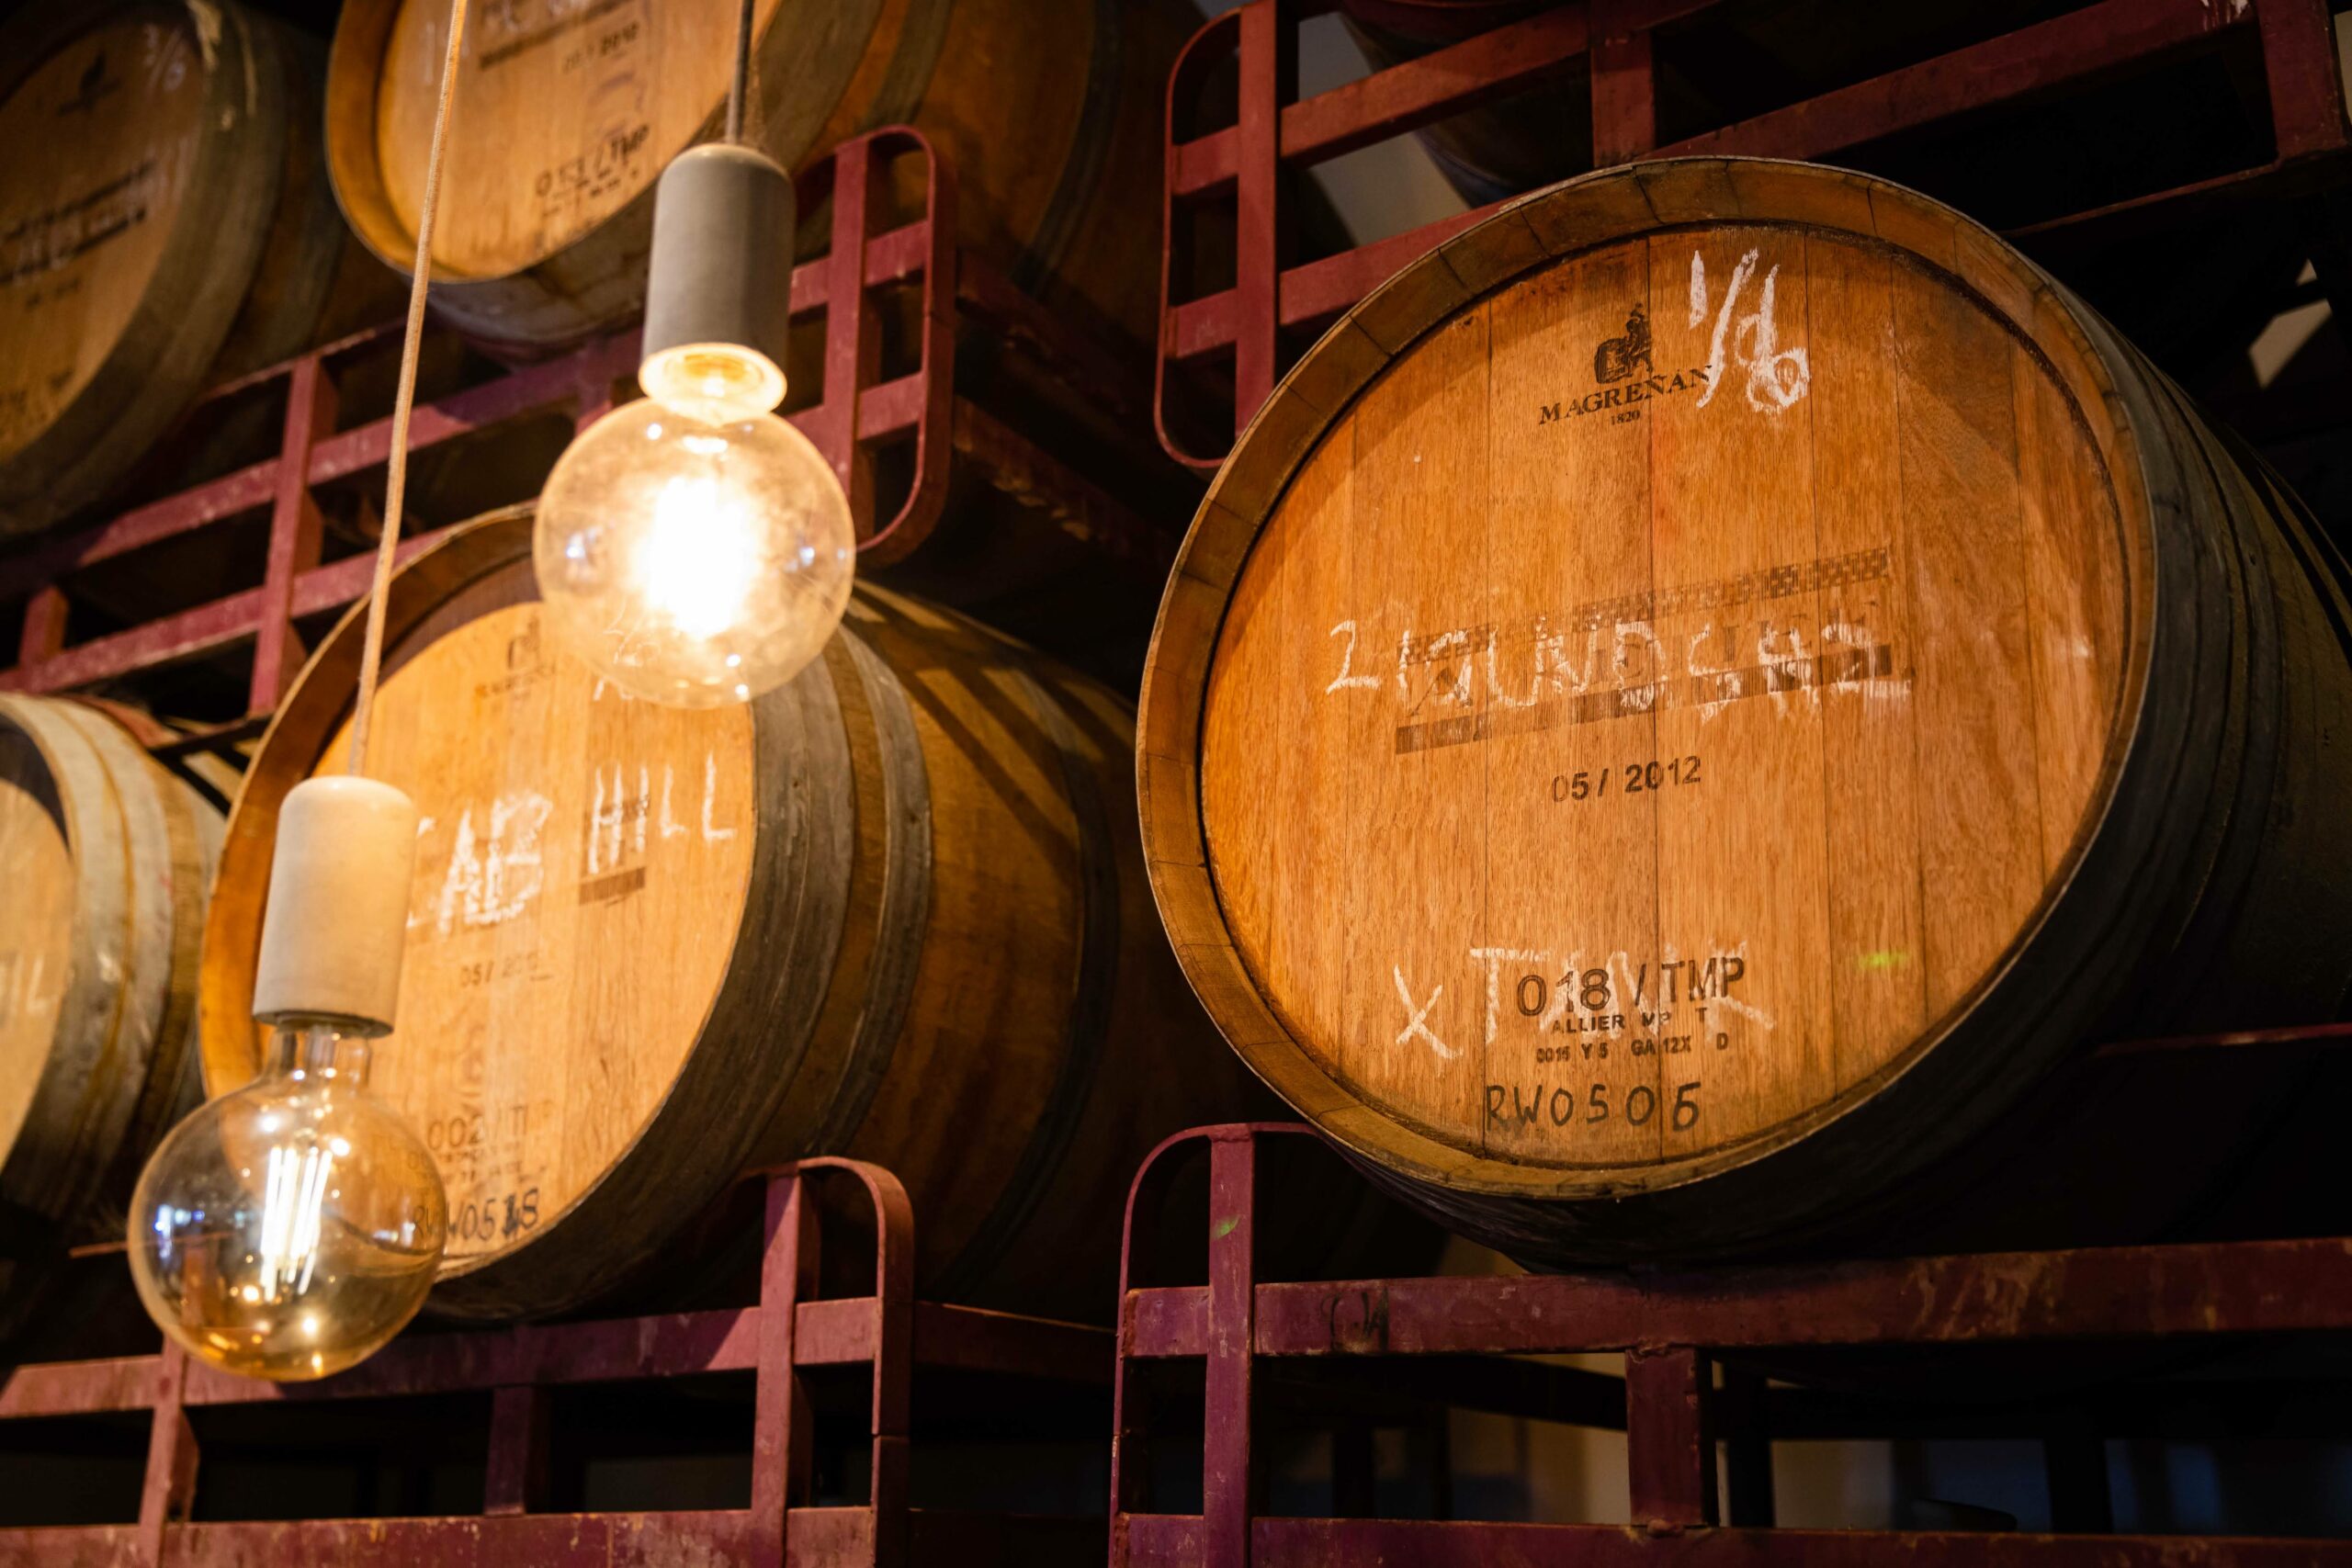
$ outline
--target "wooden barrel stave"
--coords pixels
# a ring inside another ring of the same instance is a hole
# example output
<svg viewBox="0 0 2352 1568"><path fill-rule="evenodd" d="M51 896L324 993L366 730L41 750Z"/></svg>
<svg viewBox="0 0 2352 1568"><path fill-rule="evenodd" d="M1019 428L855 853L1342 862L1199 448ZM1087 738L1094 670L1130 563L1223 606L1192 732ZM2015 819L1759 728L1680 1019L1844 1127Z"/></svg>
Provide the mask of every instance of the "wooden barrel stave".
<svg viewBox="0 0 2352 1568"><path fill-rule="evenodd" d="M130 972L133 934L124 827L104 762L85 733L60 711L8 699L9 728L39 753L10 772L39 805L62 816L52 872L62 871L62 898L27 908L35 923L27 935L64 940L60 950L11 964L12 1011L27 1021L53 1006L57 1023L20 1048L36 1054L19 1060L8 1075L23 1104L9 1149L9 1205L54 1225L76 1213L130 1111L130 1099L116 1076L134 1064L112 1061L111 1042L122 999L114 979ZM63 975L62 987L45 998L46 976ZM30 867L32 852L21 847L9 858ZM51 1058L52 1033L69 1047L59 1058ZM33 767L47 776L45 782L24 777ZM91 1127L94 1116L113 1124Z"/></svg>
<svg viewBox="0 0 2352 1568"><path fill-rule="evenodd" d="M1147 343L1154 300L1151 224L1161 85L1186 29L1180 8L1162 0L1055 0L1048 13L1029 0L840 0L788 5L762 0L750 135L790 167L804 168L841 141L882 125L910 122L930 136L957 171L962 231L1023 284L1060 308ZM735 9L720 4L642 0L587 25L596 54L560 51L582 28L514 7L505 24L485 17L469 36L456 117L480 139L460 144L449 173L453 213L436 230L435 307L475 341L518 356L551 353L624 323L641 309L654 178L673 153L719 132ZM326 133L336 191L354 229L388 265L409 265L441 37L438 8L421 0L370 0L344 8L330 64ZM483 136L484 124L511 124L513 135Z"/></svg>
<svg viewBox="0 0 2352 1568"><path fill-rule="evenodd" d="M985 1303L1098 1314L1108 1302L1124 1179L1153 1140L1181 1126L1255 1110L1238 1064L1213 1047L1149 913L1124 801L1133 774L1129 723L1114 697L947 612L865 588L824 660L752 707L702 715L595 698L592 675L538 642L526 508L464 530L401 571L388 603L387 678L377 711L378 768L417 797L425 818L399 1032L378 1049L378 1083L437 1147L461 1231L434 1303L449 1316L502 1317L567 1310L667 1264L662 1254L739 1170L810 1152L845 1152L888 1164L916 1197L924 1288ZM218 1093L251 1074L259 1040L246 1015L276 803L299 777L339 764L359 627L354 617L324 642L264 740L229 833L208 936L202 1012L207 1085ZM516 1184L533 1217L518 1235L464 1235L466 1212L497 1212ZM513 856L503 895L471 871L490 852ZM512 901L514 914L469 927L475 897ZM510 824L535 812L531 844L518 847Z"/></svg>
<svg viewBox="0 0 2352 1568"><path fill-rule="evenodd" d="M1573 69L1528 94L1449 118L1417 134L1420 142L1453 190L1472 207L1498 202L1594 165L1589 73ZM1525 19L1544 8L1541 0L1438 0L1434 3L1389 0L1344 0L1340 10L1350 35L1374 70L1386 70L1463 40Z"/></svg>
<svg viewBox="0 0 2352 1568"><path fill-rule="evenodd" d="M2327 920L2346 852L2325 737L2351 694L2339 565L2255 487L2171 389L2056 286L1962 220L1892 186L1799 165L1689 160L1582 180L1531 198L1408 271L1333 330L1261 413L1203 510L1163 606L1141 720L1143 805L1155 889L1186 968L1227 1036L1265 1078L1391 1185L1454 1224L1533 1261L1721 1254L2019 1233L2146 1235L2211 1204L2305 1076L2234 1061L2196 1097L2197 1071L2084 1060L2086 1033L2309 1021L2339 1007L2352 957ZM1770 662L1710 712L1665 685L1594 688L1616 707L1546 733L1560 753L1705 755L1713 794L1655 795L1645 816L1589 809L1570 827L1524 793L1537 758L1498 696L1426 744L1331 716L1296 681L1368 705L1411 671L1353 619L1374 607L1419 627L1432 713L1487 677L1425 650L1447 626L1510 627L1527 581L1618 594L1649 643L1698 630L1701 568L1776 572L1790 629L1869 600L1869 581L1791 569L1774 519L1812 515L1804 553L1827 563L1900 520L1866 630L1909 653L1893 685L1807 698L1802 667ZM1546 1077L1508 987L1544 980L1501 931L1521 918L1598 964L1607 923L1739 924L1787 1044L1757 1023L1722 1057L1749 1118L1689 1156L1670 1153L1667 1066L1626 1059L1636 1036L1571 1007L1570 1070L1613 1032L1621 1058L1589 1074L1621 1119L1569 1159L1509 1089ZM1748 301L1726 360L1713 423L1702 423L1710 315L1678 297L1694 249ZM1559 391L1609 381L1600 355L1636 338L1666 389L1564 412ZM1773 424L1774 383L1741 378L1792 344L1809 353L1804 423ZM1872 739L1873 700L1913 716L1933 769ZM1340 973L1335 956L1364 929L1405 955L1395 975ZM1442 1035L1498 1063L1481 1107L1463 1069L1420 1047ZM1492 974L1429 945L1440 925L1474 931ZM1782 432L1799 429L1833 480L1808 491ZM1403 918L1367 909L1332 868L1394 890ZM2163 1172L2118 1173L2152 1145L2197 1150ZM1792 743L1775 711L1819 714L1817 739ZM1758 321L1765 281L1776 282L1781 338ZM2002 1188L2086 1201L2002 1205ZM1316 783L1360 776L1363 807ZM1645 332L1625 319L1646 288Z"/></svg>
<svg viewBox="0 0 2352 1568"><path fill-rule="evenodd" d="M317 51L277 23L230 5L173 8L111 0L101 6L25 13L10 24L0 102L19 139L44 151L17 160L0 204L14 239L0 288L0 344L13 370L0 392L0 534L36 531L100 500L123 483L207 386L283 358L331 333L352 330L390 299L390 277L356 250L334 211L315 133ZM77 91L59 101L67 76Z"/></svg>
<svg viewBox="0 0 2352 1568"><path fill-rule="evenodd" d="M195 1102L198 1086L192 1041L201 905L220 837L219 811L146 755L122 718L79 702L0 694L0 855L10 868L12 897L0 917L0 1338L14 1334L62 1267L64 1247L119 1235L135 1177L157 1137Z"/></svg>

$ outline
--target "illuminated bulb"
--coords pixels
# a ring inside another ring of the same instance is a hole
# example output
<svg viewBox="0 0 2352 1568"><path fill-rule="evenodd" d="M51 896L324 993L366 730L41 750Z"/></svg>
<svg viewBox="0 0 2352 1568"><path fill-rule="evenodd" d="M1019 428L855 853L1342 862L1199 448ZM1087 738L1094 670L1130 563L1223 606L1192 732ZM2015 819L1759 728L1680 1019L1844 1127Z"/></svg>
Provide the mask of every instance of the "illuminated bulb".
<svg viewBox="0 0 2352 1568"><path fill-rule="evenodd" d="M628 694L688 708L744 702L787 681L820 655L847 606L856 543L846 498L831 467L804 436L773 412L786 390L781 362L790 337L790 274L797 204L789 175L761 151L728 142L690 147L663 171L655 197L639 380L649 397L606 414L572 444L555 467L539 502L535 538L536 574L553 634L602 676Z"/></svg>
<svg viewBox="0 0 2352 1568"><path fill-rule="evenodd" d="M320 1021L288 1021L277 1029L266 1070L253 1084L207 1103L175 1127L152 1156L134 1192L129 1239L133 1275L143 1303L164 1331L201 1359L232 1372L282 1381L314 1379L345 1369L380 1348L414 1316L435 1281L447 1235L447 1204L435 1161L404 1121L366 1089L370 1047L368 1036Z"/></svg>
<svg viewBox="0 0 2352 1568"><path fill-rule="evenodd" d="M780 398L783 378L757 354L700 345L664 355L670 375L646 367L664 393L614 410L577 439L556 465L538 504L534 561L549 626L565 646L627 694L674 705L699 707L745 701L786 682L818 656L842 617L853 583L855 541L846 499L828 462L795 427L754 403L768 385L749 362L766 367Z"/></svg>
<svg viewBox="0 0 2352 1568"><path fill-rule="evenodd" d="M731 344L703 343L673 346L648 355L639 367L639 379L647 395L658 402L710 422L721 423L769 413L782 402L786 388L784 373L770 358L755 350Z"/></svg>

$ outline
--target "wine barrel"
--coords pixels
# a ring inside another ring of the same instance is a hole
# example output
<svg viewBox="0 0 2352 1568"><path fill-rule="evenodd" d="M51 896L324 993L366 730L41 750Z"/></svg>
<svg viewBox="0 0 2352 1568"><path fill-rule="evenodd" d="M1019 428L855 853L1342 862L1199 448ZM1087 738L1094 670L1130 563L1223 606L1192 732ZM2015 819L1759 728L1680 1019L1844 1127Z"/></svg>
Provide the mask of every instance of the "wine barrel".
<svg viewBox="0 0 2352 1568"><path fill-rule="evenodd" d="M1574 69L1526 93L1450 117L1418 133L1419 140L1449 184L1469 205L1485 206L1593 166L1590 73ZM1546 8L1551 0L1341 0L1341 17L1351 37L1374 70L1384 70L1531 17Z"/></svg>
<svg viewBox="0 0 2352 1568"><path fill-rule="evenodd" d="M422 555L393 581L370 770L411 793L424 815L397 1031L375 1053L374 1084L417 1128L441 1163L454 1228L434 1310L473 1318L548 1313L586 1303L654 1258L741 1170L809 1153L851 1153L893 1168L914 1198L923 1289L972 1301L1099 1314L1111 1306L1122 1198L1136 1165L1159 1136L1253 1108L1247 1076L1214 1042L1153 919L1130 811L1132 716L1122 702L947 612L863 587L824 659L748 707L693 712L626 700L545 637L530 560L528 509L482 519ZM251 1077L258 1058L250 995L277 805L295 782L342 766L360 633L356 615L321 646L259 747L228 835L209 919L201 999L207 1086L217 1094Z"/></svg>
<svg viewBox="0 0 2352 1568"><path fill-rule="evenodd" d="M2352 823L2336 740L2352 718L2343 568L2305 515L2089 310L1995 236L1939 204L1871 177L1789 163L1682 159L1591 175L1519 201L1406 269L1333 327L1257 415L1198 513L1160 611L1138 725L1148 864L1180 958L1227 1040L1266 1081L1374 1171L1461 1228L1534 1263L2156 1234L2208 1213L2294 1106L2307 1057L2091 1051L2084 1041L2332 1019L2352 977Z"/></svg>
<svg viewBox="0 0 2352 1568"><path fill-rule="evenodd" d="M1166 76L1189 26L1174 0L759 0L750 138L797 170L859 132L897 122L916 125L949 158L960 186L959 231L1002 264L1020 285L1149 342L1156 285L1160 107ZM653 182L677 152L718 133L731 71L738 6L729 0L630 0L588 7L529 0L478 8L464 42L445 197L435 229L435 308L475 341L514 354L548 353L623 323L642 308ZM354 228L388 264L410 265L447 24L444 0L353 0L342 10L329 71L327 136L335 187Z"/></svg>
<svg viewBox="0 0 2352 1568"><path fill-rule="evenodd" d="M220 811L198 791L155 762L119 720L80 702L0 694L0 868L10 892L0 903L0 1337L14 1328L67 1245L119 1235L124 1209L146 1152L193 1103L198 1081L193 1046L202 904L222 829Z"/></svg>
<svg viewBox="0 0 2352 1568"><path fill-rule="evenodd" d="M1761 116L1796 102L1976 43L2032 19L2031 0L1914 0L1901 6L1856 7L1849 0L1757 0L1639 31L1602 9L1590 17L1592 42L1605 49L1612 30L1648 40L1659 72L1640 89L1645 99L1657 99L1645 122L1629 129L1652 138L1639 146L1594 147L1591 62L1576 61L1566 73L1504 100L1453 115L1418 134L1441 171L1466 203L1487 205L1650 148ZM1384 69L1519 21L1547 8L1554 0L1338 0L1344 24L1371 65Z"/></svg>
<svg viewBox="0 0 2352 1568"><path fill-rule="evenodd" d="M37 530L107 496L206 387L270 364L363 323L391 299L390 278L352 243L334 206L318 131L321 63L317 46L228 0L164 4L103 0L92 5L24 7L0 31L0 139L12 152L0 172L0 535Z"/></svg>

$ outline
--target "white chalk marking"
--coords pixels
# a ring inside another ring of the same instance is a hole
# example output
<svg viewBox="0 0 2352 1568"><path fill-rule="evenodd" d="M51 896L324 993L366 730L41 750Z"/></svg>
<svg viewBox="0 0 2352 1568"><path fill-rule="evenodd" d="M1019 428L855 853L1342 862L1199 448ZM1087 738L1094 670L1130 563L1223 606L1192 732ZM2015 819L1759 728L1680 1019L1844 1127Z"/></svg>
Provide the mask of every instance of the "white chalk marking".
<svg viewBox="0 0 2352 1568"><path fill-rule="evenodd" d="M1562 1026L1574 1004L1577 987L1572 979L1581 972L1581 950L1570 950L1561 975L1551 987L1547 1003L1536 1020L1537 1033L1547 1033Z"/></svg>
<svg viewBox="0 0 2352 1568"><path fill-rule="evenodd" d="M45 969L45 955L12 953L0 957L0 1026L13 1026L17 1021L54 1013L58 998L43 996L41 983Z"/></svg>
<svg viewBox="0 0 2352 1568"><path fill-rule="evenodd" d="M1458 1054L1443 1043L1427 1025L1426 1019L1442 994L1442 985L1436 987L1430 995L1428 1001L1417 1006L1399 965L1393 970L1396 987L1408 1017L1406 1026L1396 1033L1394 1043L1402 1047L1417 1035L1425 1040L1441 1059L1452 1061Z"/></svg>
<svg viewBox="0 0 2352 1568"><path fill-rule="evenodd" d="M1529 707L1539 700L1544 681L1544 655L1547 641L1557 640L1545 637L1546 622L1540 618L1537 623L1530 687L1525 697L1516 697L1504 689L1498 670L1498 658L1501 638L1498 637L1489 638L1486 650L1486 666L1488 689L1495 701L1505 707Z"/></svg>
<svg viewBox="0 0 2352 1568"><path fill-rule="evenodd" d="M1786 715L1788 694L1782 688L1784 682L1792 684L1816 707L1820 701L1819 682L1805 680L1806 652L1800 630L1792 626L1779 631L1769 622L1759 622L1756 651L1759 665L1769 671L1766 685L1776 714ZM1783 646L1785 651L1775 651L1776 640Z"/></svg>
<svg viewBox="0 0 2352 1568"><path fill-rule="evenodd" d="M1744 391L1750 408L1776 416L1803 398L1809 389L1809 359L1803 345L1782 350L1778 345L1775 310L1778 265L1768 271L1759 289L1758 309L1745 317L1734 317L1739 294L1753 274L1760 252L1750 248L1737 263L1714 320L1705 370L1707 385L1696 403L1701 408L1710 403L1721 383L1728 355L1748 371ZM1702 261L1694 251L1690 295L1693 327L1704 317L1707 299Z"/></svg>
<svg viewBox="0 0 2352 1568"><path fill-rule="evenodd" d="M1348 639L1339 673L1325 689L1326 694L1344 690L1378 690L1382 682L1377 676L1350 674L1356 639L1357 623L1351 618L1336 624L1328 635L1333 637L1345 634Z"/></svg>
<svg viewBox="0 0 2352 1568"><path fill-rule="evenodd" d="M1658 704L1665 670L1663 647L1647 621L1630 621L1616 624L1612 647L1612 676L1623 695L1619 705L1621 713L1648 712ZM1644 649L1647 663L1645 678L1637 682L1630 679L1626 648L1636 640Z"/></svg>
<svg viewBox="0 0 2352 1568"><path fill-rule="evenodd" d="M1725 340L1739 291L1752 274L1759 252L1752 249L1746 253L1737 264L1713 328L1705 370L1707 385L1695 405L1703 408L1709 404L1721 383L1724 361Z"/></svg>
<svg viewBox="0 0 2352 1568"><path fill-rule="evenodd" d="M441 884L435 912L436 930L447 937L458 925L478 928L500 924L520 916L545 887L539 834L552 812L552 801L537 792L524 791L494 798L489 808L487 842L477 838L470 806L462 810L451 855Z"/></svg>
<svg viewBox="0 0 2352 1568"><path fill-rule="evenodd" d="M1767 1032L1774 1032L1776 1025L1773 1017L1763 1009L1733 997L1726 989L1708 998L1708 1006L1720 1005L1735 1014L1747 1019ZM1745 968L1748 952L1748 942L1744 941L1727 949L1719 946L1715 949L1721 955L1738 958Z"/></svg>
<svg viewBox="0 0 2352 1568"><path fill-rule="evenodd" d="M701 817L702 840L706 844L731 840L736 837L736 829L715 829L713 823L713 808L716 787L715 752L706 752L706 787Z"/></svg>
<svg viewBox="0 0 2352 1568"><path fill-rule="evenodd" d="M1778 268L1776 265L1764 277L1758 310L1742 321L1735 336L1735 351L1744 335L1748 348L1741 359L1749 370L1745 390L1750 408L1776 416L1803 398L1809 388L1809 363L1804 347L1778 350L1774 312L1774 299Z"/></svg>
<svg viewBox="0 0 2352 1568"><path fill-rule="evenodd" d="M590 876L597 875L609 865L616 867L621 860L621 836L626 816L623 778L620 765L615 764L609 809L604 772L601 768L594 770L594 793L589 822L585 868Z"/></svg>
<svg viewBox="0 0 2352 1568"><path fill-rule="evenodd" d="M552 800L533 791L494 799L491 808L490 844L484 865L482 925L498 923L517 917L544 886L544 870L539 834L552 812Z"/></svg>
<svg viewBox="0 0 2352 1568"><path fill-rule="evenodd" d="M1702 663L1700 649L1705 641L1715 634L1716 628L1711 619L1690 638L1686 654L1686 670L1699 690L1710 690L1710 678L1721 675L1726 667L1717 667ZM1702 726L1717 717L1734 700L1722 682L1715 682L1713 688L1725 694L1713 699L1702 699L1696 705Z"/></svg>
<svg viewBox="0 0 2352 1568"><path fill-rule="evenodd" d="M659 836L663 841L687 831L686 827L675 821L672 807L674 779L673 767L665 762L663 774L660 818Z"/></svg>
<svg viewBox="0 0 2352 1568"><path fill-rule="evenodd" d="M1467 629L1458 629L1441 635L1427 645L1427 656L1431 669L1431 684L1423 700L1433 697L1460 706L1471 705L1474 700L1472 688L1473 662L1467 656L1463 659L1449 688L1441 694L1438 687L1442 658L1457 648L1467 649L1470 639Z"/></svg>
<svg viewBox="0 0 2352 1568"><path fill-rule="evenodd" d="M1876 672L1874 654L1883 645L1865 624L1833 621L1823 625L1822 633L1824 642L1823 658L1827 659L1827 645L1833 642L1860 650L1862 673L1858 676L1840 673L1834 682L1825 682L1836 692L1863 696L1866 705L1877 701L1907 696L1911 686L1907 677L1891 673L1883 675Z"/></svg>
<svg viewBox="0 0 2352 1568"><path fill-rule="evenodd" d="M1474 948L1469 952L1472 959L1486 964L1486 1001L1485 1043L1492 1044L1498 1028L1500 967L1506 963L1531 963L1543 965L1548 954L1539 951L1501 948Z"/></svg>

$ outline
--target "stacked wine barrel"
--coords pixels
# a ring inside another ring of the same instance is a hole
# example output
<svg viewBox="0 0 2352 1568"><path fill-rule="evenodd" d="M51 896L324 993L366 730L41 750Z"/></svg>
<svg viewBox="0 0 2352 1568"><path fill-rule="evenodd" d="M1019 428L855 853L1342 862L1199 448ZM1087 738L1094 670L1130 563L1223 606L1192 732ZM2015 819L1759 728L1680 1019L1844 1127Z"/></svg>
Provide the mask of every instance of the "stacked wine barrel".
<svg viewBox="0 0 2352 1568"><path fill-rule="evenodd" d="M1521 200L1411 265L1333 327L1261 411L1199 513L1161 610L1140 718L1143 818L1153 886L1184 966L1229 1041L1264 1079L1382 1178L1462 1228L1536 1263L1872 1246L2080 1241L2209 1223L2305 1098L2308 1058L2098 1049L2086 1041L2333 1019L2352 979L2352 814L2340 748L2352 716L2345 570L2296 502L2089 310L1987 231L1899 186L1809 164L1686 159L1592 175Z"/></svg>
<svg viewBox="0 0 2352 1568"><path fill-rule="evenodd" d="M151 759L121 717L78 702L0 694L0 859L9 891L0 902L0 1338L28 1314L71 1245L119 1235L123 1211L147 1150L196 1100L194 1023L203 900L222 830L220 810L208 796Z"/></svg>
<svg viewBox="0 0 2352 1568"><path fill-rule="evenodd" d="M814 4L759 0L748 134L789 167L801 168L854 134L907 122L926 132L950 161L962 188L961 231L1027 288L1148 343L1155 300L1157 171L1164 76L1191 23L1175 0L820 0ZM718 133L732 69L738 6L730 0L641 0L596 7L525 1L479 8L465 42L454 111L455 141L435 234L435 310L475 339L522 355L550 352L624 323L641 308L654 180L678 151ZM327 138L336 191L354 228L381 258L403 270L411 265L447 23L442 0L355 0L343 7L329 70Z"/></svg>
<svg viewBox="0 0 2352 1568"><path fill-rule="evenodd" d="M368 321L390 304L391 278L354 245L334 207L318 132L320 66L314 46L229 0L164 5L103 0L96 4L23 7L0 33L0 140L12 151L0 168L0 536L38 529L106 496L208 386L275 362Z"/></svg>
<svg viewBox="0 0 2352 1568"><path fill-rule="evenodd" d="M1577 69L1545 84L1537 93L1453 117L1419 133L1419 140L1447 180L1467 203L1483 206L1592 165L1589 73ZM1341 13L1351 35L1375 69L1385 69L1522 20L1546 8L1546 0L1342 0Z"/></svg>
<svg viewBox="0 0 2352 1568"><path fill-rule="evenodd" d="M543 634L525 511L477 522L402 570L388 596L386 676L374 712L369 770L410 793L423 813L397 1032L376 1050L374 1081L439 1158L454 1226L435 1310L485 1318L551 1312L586 1303L655 1261L741 1170L808 1153L849 1153L889 1167L913 1195L924 1292L1094 1316L1109 1309L1126 1179L1158 1137L1252 1110L1243 1075L1188 996L1149 905L1130 809L1132 717L1121 702L951 614L863 587L824 659L748 706L693 712L626 700ZM342 769L361 629L356 615L322 646L262 742L228 833L208 929L202 1004L207 1087L216 1094L247 1080L258 1066L251 987L278 802L304 776Z"/></svg>

